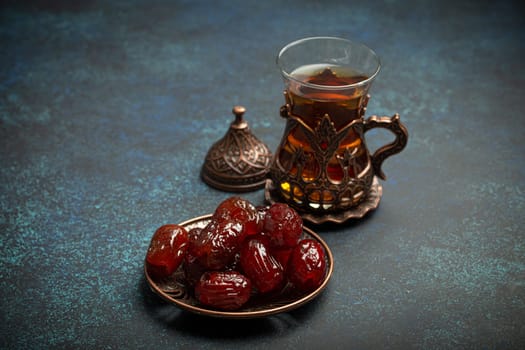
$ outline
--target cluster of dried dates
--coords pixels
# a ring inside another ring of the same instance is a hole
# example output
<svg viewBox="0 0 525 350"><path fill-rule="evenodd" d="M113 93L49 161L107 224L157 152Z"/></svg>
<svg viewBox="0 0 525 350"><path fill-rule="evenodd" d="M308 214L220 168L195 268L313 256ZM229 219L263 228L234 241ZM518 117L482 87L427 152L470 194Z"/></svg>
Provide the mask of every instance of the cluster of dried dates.
<svg viewBox="0 0 525 350"><path fill-rule="evenodd" d="M239 197L230 197L219 204L208 224L202 228L194 228L188 231L184 227L172 224L164 225L157 229L152 238L146 257L146 266L152 278L161 279L169 277L182 265L187 285L193 288L195 298L204 306L227 311L237 310L247 303L254 295L267 295L283 289L287 284L296 290L302 292L309 292L320 286L325 276L327 268L324 249L318 241L302 237L303 229L302 219L294 209L283 203L276 203L266 207L256 207L248 201Z"/></svg>

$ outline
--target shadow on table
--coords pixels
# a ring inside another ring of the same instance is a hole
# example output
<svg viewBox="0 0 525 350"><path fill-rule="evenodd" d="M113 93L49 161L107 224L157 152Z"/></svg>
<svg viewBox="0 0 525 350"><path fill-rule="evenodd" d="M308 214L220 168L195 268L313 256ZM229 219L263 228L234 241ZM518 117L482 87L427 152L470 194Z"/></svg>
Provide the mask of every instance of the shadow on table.
<svg viewBox="0 0 525 350"><path fill-rule="evenodd" d="M141 293L145 308L152 318L177 332L196 337L205 338L211 338L244 339L247 337L255 337L281 334L292 331L296 328L304 324L316 311L323 302L325 292L321 293L318 297L306 304L294 310L288 312L261 318L247 319L227 319L205 316L196 314L180 309L176 306L168 303L155 294L150 290L145 278L142 278L140 285Z"/></svg>

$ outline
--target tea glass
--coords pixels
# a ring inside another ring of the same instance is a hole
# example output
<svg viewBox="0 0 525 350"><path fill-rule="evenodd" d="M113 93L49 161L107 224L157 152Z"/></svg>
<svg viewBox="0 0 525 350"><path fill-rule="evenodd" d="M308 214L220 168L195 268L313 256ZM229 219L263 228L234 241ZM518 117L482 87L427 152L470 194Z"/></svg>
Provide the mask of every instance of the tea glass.
<svg viewBox="0 0 525 350"><path fill-rule="evenodd" d="M407 128L401 123L398 113L391 117L371 116L365 120L364 116L369 98L368 92L381 67L380 60L374 51L363 44L340 38L330 37L310 37L287 44L278 54L277 63L284 80L285 105L281 107L281 116L286 119L286 126L280 143L275 153L270 172L270 176L274 188L281 200L303 212L321 214L350 209L357 206L368 196L375 177L386 179L380 167L386 158L401 151L406 145L408 137ZM372 156L367 150L365 132L375 127L385 128L394 133L396 140L378 149Z"/></svg>

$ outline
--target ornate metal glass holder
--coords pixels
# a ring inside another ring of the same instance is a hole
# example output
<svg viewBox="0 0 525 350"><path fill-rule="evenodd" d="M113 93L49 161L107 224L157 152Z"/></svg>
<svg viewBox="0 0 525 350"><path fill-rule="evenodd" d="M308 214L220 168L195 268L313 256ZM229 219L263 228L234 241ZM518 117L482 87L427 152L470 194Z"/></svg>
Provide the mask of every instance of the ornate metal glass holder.
<svg viewBox="0 0 525 350"><path fill-rule="evenodd" d="M408 133L397 114L391 117L364 116L369 98L368 90L381 68L380 60L373 50L362 44L335 37L313 37L297 40L287 45L279 52L277 60L285 85L285 104L281 109L281 115L286 121L284 134L274 156L265 190L266 199L271 202L276 201L286 202L300 212L304 218L317 223L328 221L341 222L354 217L360 217L378 206L383 191L377 180L386 178L380 167L386 158L401 151L407 143ZM368 130L379 127L387 129L394 133L396 139L370 155L366 145L365 134Z"/></svg>
<svg viewBox="0 0 525 350"><path fill-rule="evenodd" d="M383 161L388 157L402 151L407 142L408 134L406 127L401 123L398 114L388 117L372 116L366 119L363 118L370 95L366 96L360 118L354 120L338 131L329 115L325 114L313 129L291 112L290 102L285 91L285 97L288 103L281 108L281 116L287 120L284 135L289 135L292 129L300 128L309 141L309 147L313 152L313 157L319 169L317 176L308 179L303 175L308 160L303 147L298 147L294 149L291 161L285 166L281 163L278 155L284 147L288 147L284 136L270 169L270 179L266 180L265 197L268 202L285 201L299 211L305 219L317 224L328 222L341 223L352 218L360 218L370 211L378 207L382 194L382 187L377 179L387 179L381 168ZM369 130L377 127L388 129L395 134L395 141L380 148L372 155L367 154L369 161L364 165L357 161L357 154L363 146L367 153L363 135ZM341 142L351 132L356 133L364 142L358 147L347 147L341 155L335 154L341 148ZM343 177L337 180L331 179L327 172L334 155L342 170Z"/></svg>

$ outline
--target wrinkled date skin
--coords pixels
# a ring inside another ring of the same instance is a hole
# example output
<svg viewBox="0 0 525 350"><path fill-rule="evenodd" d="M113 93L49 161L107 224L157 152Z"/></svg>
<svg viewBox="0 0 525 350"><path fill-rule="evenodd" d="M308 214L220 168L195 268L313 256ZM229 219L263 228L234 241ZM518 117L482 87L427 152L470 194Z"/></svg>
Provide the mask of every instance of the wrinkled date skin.
<svg viewBox="0 0 525 350"><path fill-rule="evenodd" d="M263 232L270 237L271 242L274 247L283 248L290 248L296 246L300 239L303 229L303 221L299 214L289 206L283 203L273 203L266 213L263 226Z"/></svg>
<svg viewBox="0 0 525 350"><path fill-rule="evenodd" d="M287 272L289 280L294 286L298 290L305 292L311 291L320 286L326 273L327 268L324 250L320 243L311 239L303 239L292 251L288 263Z"/></svg>
<svg viewBox="0 0 525 350"><path fill-rule="evenodd" d="M220 222L223 221L233 221L241 223L243 226L243 237L244 237L258 233L259 219L258 210L252 203L242 198L234 196L227 199L220 203L213 215L213 219Z"/></svg>
<svg viewBox="0 0 525 350"><path fill-rule="evenodd" d="M239 309L249 300L252 288L250 280L240 273L235 271L214 271L204 273L195 287L195 296L200 303L214 308L227 311Z"/></svg>
<svg viewBox="0 0 525 350"><path fill-rule="evenodd" d="M229 265L233 263L242 243L242 237L243 225L237 222L225 220L221 221L211 220L201 231L199 235L191 240L189 251L195 258L198 263L208 270L219 270L224 269Z"/></svg>
<svg viewBox="0 0 525 350"><path fill-rule="evenodd" d="M240 256L240 262L242 269L248 278L249 278L260 293L268 293L276 290L282 288L285 276L283 267L270 251L267 238L263 236L255 236L246 241L242 248Z"/></svg>
<svg viewBox="0 0 525 350"><path fill-rule="evenodd" d="M165 278L171 275L181 264L185 256L188 244L188 233L184 227L173 224L168 224L160 227L155 231L149 246L146 257L146 264L149 272L156 278Z"/></svg>

